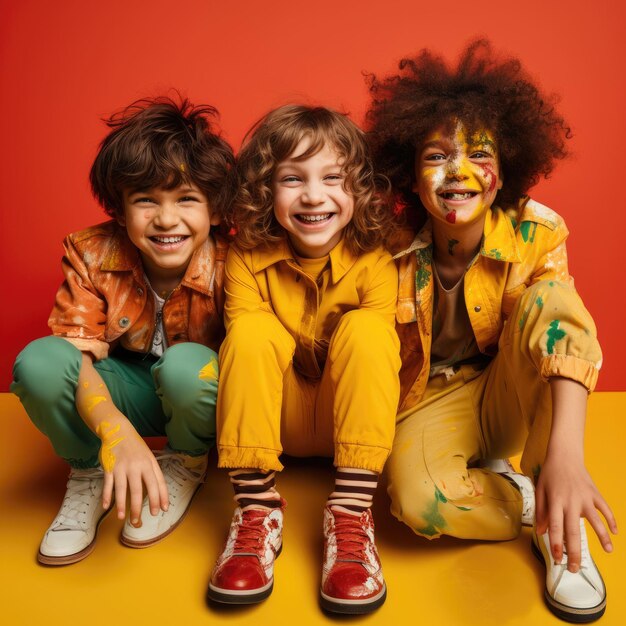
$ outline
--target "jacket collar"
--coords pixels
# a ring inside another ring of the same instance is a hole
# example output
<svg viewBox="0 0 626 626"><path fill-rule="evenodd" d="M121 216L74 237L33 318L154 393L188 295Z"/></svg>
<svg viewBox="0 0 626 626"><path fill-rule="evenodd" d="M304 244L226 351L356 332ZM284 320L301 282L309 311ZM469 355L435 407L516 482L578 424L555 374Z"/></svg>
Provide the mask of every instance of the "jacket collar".
<svg viewBox="0 0 626 626"><path fill-rule="evenodd" d="M513 262L521 262L519 249L517 245L515 232L510 218L499 207L495 207L486 215L483 234L483 241L480 251L481 255L498 261ZM400 258L415 251L427 248L432 246L432 222L429 218L408 247L395 255L394 259Z"/></svg>
<svg viewBox="0 0 626 626"><path fill-rule="evenodd" d="M274 245L263 249L263 253L255 264L255 272L263 271L269 267L282 261L297 263L294 253L286 236ZM357 256L353 254L345 244L343 237L338 244L329 253L331 268L331 277L333 283L337 283L349 270L357 260Z"/></svg>

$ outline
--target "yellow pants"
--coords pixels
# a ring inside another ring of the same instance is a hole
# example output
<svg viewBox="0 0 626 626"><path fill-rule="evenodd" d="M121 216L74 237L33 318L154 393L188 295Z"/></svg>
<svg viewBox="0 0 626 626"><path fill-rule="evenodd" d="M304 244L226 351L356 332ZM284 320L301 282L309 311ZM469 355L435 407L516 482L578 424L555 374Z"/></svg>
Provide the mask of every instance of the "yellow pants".
<svg viewBox="0 0 626 626"><path fill-rule="evenodd" d="M220 352L220 382L217 412L219 466L226 468L256 468L266 471L283 469L279 457L282 451L295 456L334 456L335 466L381 471L389 454L393 440L399 392L399 342L394 328L378 313L364 309L351 311L343 315L330 340L327 361L320 379L307 379L299 374L293 364L296 342L273 314L262 311L242 315L232 322Z"/></svg>
<svg viewBox="0 0 626 626"><path fill-rule="evenodd" d="M499 353L483 371L466 364L448 379L443 373L430 379L421 402L398 416L396 435L388 464L388 491L392 502L392 513L417 533L431 539L444 534L469 539L510 540L520 534L522 501L519 491L507 480L498 474L471 466L477 459L504 458L523 450L522 470L527 475L537 477L545 455L551 426L551 394L549 384L541 378L537 359L537 339L548 324L546 315L553 316L565 302L570 310L569 316L580 320L580 332L572 332L566 349L583 359L587 355L598 355L596 336L587 330L596 327L581 302L580 309L571 314L571 292L567 298L560 298L561 287L556 284L542 308L529 306L537 298L541 285L524 292L506 324L499 341Z"/></svg>

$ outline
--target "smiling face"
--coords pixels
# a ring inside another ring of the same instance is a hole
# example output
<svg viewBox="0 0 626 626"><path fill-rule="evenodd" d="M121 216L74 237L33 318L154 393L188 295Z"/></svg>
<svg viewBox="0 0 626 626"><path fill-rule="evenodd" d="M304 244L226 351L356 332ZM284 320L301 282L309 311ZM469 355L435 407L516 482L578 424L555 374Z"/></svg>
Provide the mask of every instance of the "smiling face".
<svg viewBox="0 0 626 626"><path fill-rule="evenodd" d="M416 154L414 191L419 195L423 205L434 220L444 221L450 224L471 224L484 218L503 183L496 144L492 134L487 129L481 129L469 137L464 126L459 122L452 134L441 128L428 136L421 148Z"/></svg>
<svg viewBox="0 0 626 626"><path fill-rule="evenodd" d="M131 241L138 249L142 258L145 272L152 284L182 277L194 252L205 242L209 234L210 226L219 223L219 216L212 216L207 198L195 185L186 183L170 190L159 188L133 191L123 190L124 214L118 221L126 230Z"/></svg>
<svg viewBox="0 0 626 626"><path fill-rule="evenodd" d="M344 187L344 174L341 160L337 152L327 145L316 153L305 159L297 161L297 156L303 154L311 143L306 136L300 141L291 155L277 165L272 180L272 187L275 215L278 222L285 230L296 253L304 258L320 258L328 254L341 239L342 231L352 218L354 209L354 198Z"/></svg>

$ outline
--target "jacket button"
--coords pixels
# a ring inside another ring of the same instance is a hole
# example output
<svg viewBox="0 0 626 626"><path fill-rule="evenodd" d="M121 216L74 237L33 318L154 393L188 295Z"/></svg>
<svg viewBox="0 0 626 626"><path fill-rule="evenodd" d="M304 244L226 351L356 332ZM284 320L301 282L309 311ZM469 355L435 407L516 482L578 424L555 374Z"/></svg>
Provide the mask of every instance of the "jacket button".
<svg viewBox="0 0 626 626"><path fill-rule="evenodd" d="M481 311L481 307L480 305L476 305L474 308L475 313L476 312L480 312Z"/></svg>
<svg viewBox="0 0 626 626"><path fill-rule="evenodd" d="M127 317L122 317L119 321L118 323L120 327L125 328L129 326L130 322L129 318Z"/></svg>

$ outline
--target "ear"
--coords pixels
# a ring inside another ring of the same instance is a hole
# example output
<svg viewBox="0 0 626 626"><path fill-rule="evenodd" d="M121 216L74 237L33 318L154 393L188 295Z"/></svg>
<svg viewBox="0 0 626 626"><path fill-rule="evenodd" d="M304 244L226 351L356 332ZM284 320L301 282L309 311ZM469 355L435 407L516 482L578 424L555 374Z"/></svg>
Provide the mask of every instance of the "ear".
<svg viewBox="0 0 626 626"><path fill-rule="evenodd" d="M125 215L122 213L116 213L116 215L115 219L120 226L125 228L126 226L126 222Z"/></svg>

